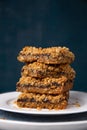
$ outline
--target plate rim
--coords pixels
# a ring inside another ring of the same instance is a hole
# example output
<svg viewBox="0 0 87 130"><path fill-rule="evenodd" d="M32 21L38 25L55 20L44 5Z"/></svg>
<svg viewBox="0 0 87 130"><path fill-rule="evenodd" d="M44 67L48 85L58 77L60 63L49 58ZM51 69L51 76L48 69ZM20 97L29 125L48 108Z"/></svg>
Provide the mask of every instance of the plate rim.
<svg viewBox="0 0 87 130"><path fill-rule="evenodd" d="M34 111L32 112L32 111L25 111L26 108L24 108L22 109L22 108L19 108L14 110L15 109L7 108L5 106L1 106L1 104L0 104L0 110L8 111L8 112L21 113L23 114L24 113L24 114L34 114L35 115L36 114L36 115L55 115L56 114L56 115L77 114L77 113L81 113L81 112L87 112L87 110L84 111L78 111L78 112L76 112L75 111L71 113L70 112L67 112L67 113L63 112L64 110L62 111L62 110L59 110L55 112L53 111L53 112L51 111L49 112L47 111L47 112L38 111L38 110L37 111ZM9 94L12 94L12 95L15 94L11 99L14 99L15 98L16 99L18 95L20 94L20 92L12 91L12 92L5 92L5 93L0 94L0 98L1 96L5 96ZM79 93L79 94L85 94L86 95L87 93L86 92L82 92L82 91L74 91L74 90L71 90L70 93ZM29 108L30 110L31 108ZM21 109L20 111L19 109ZM33 108L32 110L34 110ZM1 102L0 103L1 103Z"/></svg>

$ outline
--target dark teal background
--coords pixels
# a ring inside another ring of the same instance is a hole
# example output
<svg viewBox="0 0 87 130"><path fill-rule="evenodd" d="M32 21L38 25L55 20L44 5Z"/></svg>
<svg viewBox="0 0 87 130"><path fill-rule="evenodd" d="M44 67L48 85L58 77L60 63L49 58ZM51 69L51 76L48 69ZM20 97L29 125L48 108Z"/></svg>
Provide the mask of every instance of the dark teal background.
<svg viewBox="0 0 87 130"><path fill-rule="evenodd" d="M87 4L86 0L0 0L0 92L13 91L16 89L16 83L18 80L20 76L21 66L22 68L23 64L18 62L16 58L19 52L25 45L29 45L45 47L52 46L66 46L68 47L75 53L76 57L75 61L72 65L76 71L77 73L76 80L75 78L74 90L85 91L87 91L87 68L86 70L87 64Z"/></svg>

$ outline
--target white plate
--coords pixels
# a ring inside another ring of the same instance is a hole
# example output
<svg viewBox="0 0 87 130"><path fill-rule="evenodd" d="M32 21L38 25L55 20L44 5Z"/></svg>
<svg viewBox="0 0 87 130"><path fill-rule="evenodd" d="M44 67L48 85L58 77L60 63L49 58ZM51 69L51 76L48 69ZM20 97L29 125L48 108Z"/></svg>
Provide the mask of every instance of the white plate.
<svg viewBox="0 0 87 130"><path fill-rule="evenodd" d="M0 94L0 109L3 110L11 112L23 113L28 114L39 114L43 115L44 114L50 115L54 114L52 115L57 114L68 114L77 113L86 112L87 110L87 93L83 92L75 91L70 91L69 105L68 105L66 109L62 110L52 110L44 109L40 110L28 108L19 108L14 104L16 103L14 103L20 93L18 92L10 92L2 94Z"/></svg>
<svg viewBox="0 0 87 130"><path fill-rule="evenodd" d="M75 121L71 122L59 122L53 123L51 122L47 123L39 122L41 123L37 122L28 122L18 121L8 120L0 119L0 130L17 130L15 129L22 130L87 130L87 121L77 121L73 122Z"/></svg>

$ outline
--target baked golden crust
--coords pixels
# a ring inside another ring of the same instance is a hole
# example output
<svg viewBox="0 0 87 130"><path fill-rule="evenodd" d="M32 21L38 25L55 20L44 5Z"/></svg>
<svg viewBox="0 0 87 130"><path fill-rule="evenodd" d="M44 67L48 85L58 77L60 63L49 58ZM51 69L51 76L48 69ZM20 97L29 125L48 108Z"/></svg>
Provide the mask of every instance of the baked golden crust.
<svg viewBox="0 0 87 130"><path fill-rule="evenodd" d="M59 64L63 63L61 64L67 63L69 64L73 62L75 57L73 53L68 49L70 48L62 47L55 47L43 48L39 48L28 46L27 46L23 48L20 52L17 58L20 62L30 62L28 63L36 61L39 62L49 64Z"/></svg>
<svg viewBox="0 0 87 130"><path fill-rule="evenodd" d="M42 102L37 104L37 102L34 102L30 103L32 102L27 102L27 103L20 101L22 102L17 102L17 106L19 107L26 108L30 108L43 109L49 109L49 110L53 109L57 110L61 110L66 108L68 104L68 101L66 100L61 101L60 103L56 104L46 103L42 103Z"/></svg>
<svg viewBox="0 0 87 130"><path fill-rule="evenodd" d="M27 64L22 67L21 74L23 76L29 76L39 78L51 77L56 78L63 76L65 76L69 79L74 79L75 77L75 72L73 68L68 64L53 65L49 65L42 63L36 62L32 62L34 63Z"/></svg>
<svg viewBox="0 0 87 130"><path fill-rule="evenodd" d="M19 107L34 108L43 109L41 108L56 109L64 109L67 105L68 100L69 96L69 92L65 92L67 93L63 93L58 95L53 96L55 95L38 94L34 93L24 93L20 94L17 100L17 102L16 102Z"/></svg>
<svg viewBox="0 0 87 130"><path fill-rule="evenodd" d="M32 92L33 93L51 94L57 94L62 93L69 90L73 87L73 82L72 80L68 80L67 78L63 76L60 78L49 78L39 79L28 77L24 77L22 76L19 81L18 83L17 81L17 88L16 90L21 92L28 93Z"/></svg>

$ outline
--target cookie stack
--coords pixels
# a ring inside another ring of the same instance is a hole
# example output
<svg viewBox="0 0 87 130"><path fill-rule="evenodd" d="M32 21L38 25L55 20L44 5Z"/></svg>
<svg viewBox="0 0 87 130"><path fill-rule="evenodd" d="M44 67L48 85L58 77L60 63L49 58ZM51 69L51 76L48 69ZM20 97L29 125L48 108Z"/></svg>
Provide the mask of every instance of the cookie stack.
<svg viewBox="0 0 87 130"><path fill-rule="evenodd" d="M68 48L64 47L56 47L42 48L38 48L30 46L25 46L20 52L17 58L20 62L24 62L26 64L22 67L21 72L21 77L17 83L16 91L21 92L17 100L17 105L20 107L32 108L43 109L41 108L50 109L64 109L67 107L69 96L69 90L73 87L75 75L75 71L74 70L70 65L74 60L75 56L74 55Z"/></svg>

